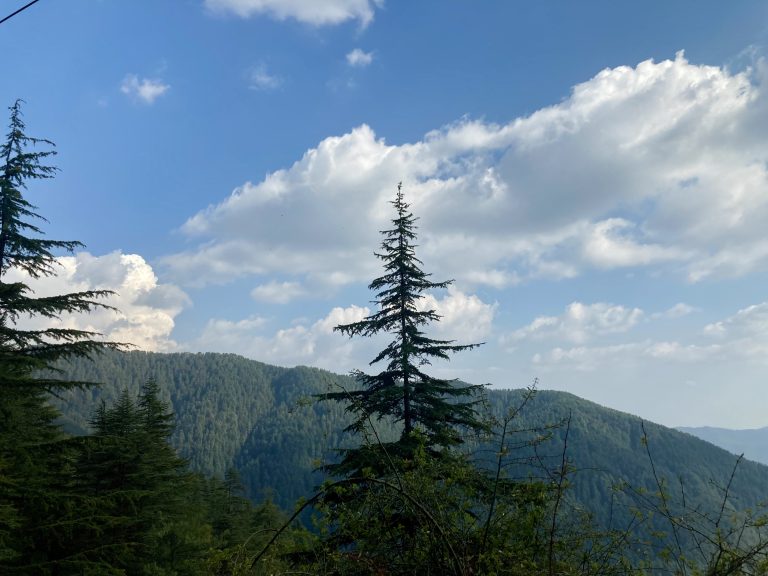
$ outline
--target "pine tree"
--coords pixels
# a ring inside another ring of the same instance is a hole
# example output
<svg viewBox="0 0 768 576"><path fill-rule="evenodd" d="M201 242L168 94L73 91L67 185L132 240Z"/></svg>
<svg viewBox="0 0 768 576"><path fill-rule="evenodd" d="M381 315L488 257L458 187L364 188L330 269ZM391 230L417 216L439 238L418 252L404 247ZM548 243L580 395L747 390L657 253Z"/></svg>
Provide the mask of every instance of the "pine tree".
<svg viewBox="0 0 768 576"><path fill-rule="evenodd" d="M186 461L179 457L169 443L174 417L167 403L159 399L159 385L150 380L142 388L137 401L125 389L111 409L102 404L91 421L95 434L85 439L83 453L77 467L80 498L89 505L90 520L87 530L83 530L77 543L79 556L88 564L140 574L143 566L160 562L159 549L175 548L178 526L186 514L185 496L191 492L191 478L186 469Z"/></svg>
<svg viewBox="0 0 768 576"><path fill-rule="evenodd" d="M416 220L404 199L402 184L398 184L396 199L391 202L396 212L392 228L382 232L381 252L373 253L383 262L384 274L371 282L368 288L376 293L375 303L379 310L359 322L336 326L335 330L345 335L370 337L382 333L392 334L393 339L369 364L386 363L385 369L377 374L370 375L358 370L352 373L362 387L358 390L327 393L322 398L348 402L347 410L354 415L354 421L346 430L361 433L367 429L370 419L390 418L402 424L402 433L399 440L386 446L388 453L411 459L419 441L432 453L461 444L461 428L477 431L485 429L475 410L480 386L464 385L456 381L432 377L423 370L433 359L448 359L452 353L475 348L481 344L456 344L454 340L439 340L428 337L421 328L441 318L435 310L425 309L420 303L428 291L447 288L453 280L436 282L420 267L424 264L415 256ZM347 473L373 465L381 455L375 447L364 447L346 451L342 464L330 467L332 471Z"/></svg>
<svg viewBox="0 0 768 576"><path fill-rule="evenodd" d="M102 290L88 291L45 297L35 297L30 287L22 281L6 282L10 270L20 271L33 279L55 275L56 271L55 251L70 252L82 245L78 242L50 240L36 237L42 233L34 221L45 221L22 195L29 181L53 178L57 168L46 164L48 158L55 154L50 141L26 136L19 100L11 108L9 131L0 149L0 571L12 567L15 573L45 574L56 570L55 566L68 552L62 544L77 526L59 521L69 513L73 450L54 422L58 413L47 404L47 393L59 389L83 386L82 382L69 382L41 376L39 370L50 368L57 359L87 355L106 348L119 348L120 344L99 342L93 332L54 327L32 330L23 329L17 323L25 317L55 319L69 312L87 312L105 305L98 300L111 292ZM34 150L38 146L46 146L47 150Z"/></svg>
<svg viewBox="0 0 768 576"><path fill-rule="evenodd" d="M31 288L23 282L5 282L4 277L12 269L24 272L33 279L55 275L57 266L54 251L70 252L83 245L77 241L61 241L30 237L30 233L38 236L42 230L33 222L46 220L35 211L36 207L26 200L22 194L29 180L51 179L57 168L43 163L54 154L55 150L33 151L28 150L39 145L54 146L51 141L26 136L21 113L21 100L10 107L11 113L9 131L0 149L0 157L3 163L0 167L0 361L0 384L5 387L12 385L33 385L38 388L65 387L66 383L39 379L30 382L30 370L48 368L55 360L74 355L85 355L107 348L119 348L118 344L94 341L95 333L76 329L52 328L37 330L23 330L16 325L17 320L24 316L54 319L71 312L87 312L97 308L109 308L99 299L112 294L106 290L86 291L46 297L34 297Z"/></svg>

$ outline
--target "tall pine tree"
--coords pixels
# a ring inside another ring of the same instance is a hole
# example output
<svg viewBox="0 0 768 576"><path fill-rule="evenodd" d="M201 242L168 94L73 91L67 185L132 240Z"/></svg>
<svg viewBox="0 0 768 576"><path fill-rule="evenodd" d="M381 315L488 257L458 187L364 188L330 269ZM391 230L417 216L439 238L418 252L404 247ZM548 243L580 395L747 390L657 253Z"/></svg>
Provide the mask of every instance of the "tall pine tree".
<svg viewBox="0 0 768 576"><path fill-rule="evenodd" d="M23 316L55 319L69 312L87 312L99 307L106 307L99 299L109 295L105 290L87 291L37 298L25 282L5 282L5 276L12 270L21 271L33 279L56 275L55 251L71 252L83 244L76 241L62 241L31 237L43 233L34 221L46 221L35 211L36 207L23 197L28 181L53 178L56 167L45 164L46 160L56 152L52 149L35 151L35 147L41 145L53 147L52 141L26 136L21 111L21 101L16 101L11 110L9 130L5 141L0 147L0 233L0 361L0 383L4 387L19 385L40 388L66 386L61 381L49 382L38 378L30 382L31 370L46 368L55 360L72 355L85 355L104 348L119 346L94 340L95 333L75 329L55 328L25 330L17 327L17 321Z"/></svg>
<svg viewBox="0 0 768 576"><path fill-rule="evenodd" d="M482 344L456 344L454 340L440 340L427 337L422 328L441 319L436 310L426 309L420 304L428 291L447 288L453 280L436 282L420 267L424 264L415 256L417 219L410 211L399 183L395 200L391 202L396 212L392 229L382 231L381 251L373 254L383 262L384 274L371 282L368 288L376 293L375 303L379 310L359 322L336 326L335 330L345 335L370 337L382 333L389 333L393 339L369 364L385 363L384 369L375 375L359 371L352 372L362 387L358 390L327 393L324 398L348 402L347 410L355 416L347 431L362 433L372 419L391 418L403 424L400 440L384 445L365 446L346 451L342 462L330 470L339 473L350 473L368 466L376 468L381 456L379 447L385 448L389 454L411 459L417 446L422 442L432 454L462 443L461 429L477 431L485 428L475 412L480 386L464 385L457 382L431 376L423 370L435 359L448 359L453 353L474 348Z"/></svg>
<svg viewBox="0 0 768 576"><path fill-rule="evenodd" d="M19 100L11 108L9 131L0 149L0 571L13 568L14 573L45 574L56 570L55 566L68 553L61 545L73 529L60 521L72 503L69 497L72 453L54 421L58 413L47 404L47 392L83 384L39 376L41 369L50 368L53 361L70 356L87 355L103 348L118 348L118 344L99 342L93 332L64 328L23 329L18 323L28 317L54 320L69 312L86 312L105 305L98 300L108 295L108 291L87 291L38 298L24 281L6 281L12 270L33 279L54 275L56 271L55 251L70 252L82 245L78 242L50 240L37 237L42 233L35 221L45 221L22 195L29 181L52 178L57 169L45 163L55 152L50 141L26 136ZM43 145L47 150L34 150Z"/></svg>

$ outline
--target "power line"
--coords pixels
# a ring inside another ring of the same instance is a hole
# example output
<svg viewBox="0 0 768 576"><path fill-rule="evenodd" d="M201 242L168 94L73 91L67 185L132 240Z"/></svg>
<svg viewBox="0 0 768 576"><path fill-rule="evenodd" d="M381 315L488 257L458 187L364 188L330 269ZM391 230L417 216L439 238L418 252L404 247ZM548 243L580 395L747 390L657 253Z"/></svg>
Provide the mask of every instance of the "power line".
<svg viewBox="0 0 768 576"><path fill-rule="evenodd" d="M40 0L32 0L27 4L0 20L0 24L1 24L28 8Z"/></svg>

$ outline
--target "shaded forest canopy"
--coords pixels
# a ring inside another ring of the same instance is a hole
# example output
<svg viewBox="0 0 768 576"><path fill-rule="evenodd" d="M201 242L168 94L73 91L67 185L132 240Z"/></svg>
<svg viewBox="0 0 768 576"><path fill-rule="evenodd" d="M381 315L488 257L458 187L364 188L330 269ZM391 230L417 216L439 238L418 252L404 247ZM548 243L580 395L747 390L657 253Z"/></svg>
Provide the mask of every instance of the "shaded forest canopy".
<svg viewBox="0 0 768 576"><path fill-rule="evenodd" d="M150 377L159 382L162 397L169 402L176 415L177 425L170 440L195 471L221 477L230 466L238 469L250 497L258 501L266 491L286 510L323 480L323 475L315 470L320 462L333 457L337 447L350 446L355 440L340 432L350 420L340 404L313 401L312 396L342 386L353 389L355 382L349 377L310 367L281 368L231 354L201 353L152 353L134 352L106 352L92 359L75 359L59 365L68 378L104 383L98 387L66 392L51 400L62 412L62 422L67 430L80 435L87 432L91 408L103 401L113 403L124 388L135 394ZM533 429L545 424L555 424L572 414L568 453L576 472L572 487L575 497L585 508L600 514L610 500L611 487L617 482L630 480L635 484L651 490L654 482L642 443L643 434L640 418L589 402L566 392L539 391L514 424L519 429ZM708 506L720 501L721 494L712 481L725 482L736 460L732 454L687 434L647 422L646 430L659 475L676 482L681 478L689 492ZM734 493L744 507L754 507L765 498L764 487L768 485L768 467L744 461L734 482ZM490 412L499 416L521 401L523 390L487 390ZM564 429L555 428L552 440L538 448L544 459L553 464L561 456ZM381 433L392 438L397 432L390 422L382 421L379 425ZM518 474L534 473L536 469L521 467ZM520 444L533 433L519 433ZM527 455L523 446L519 457ZM470 443L469 452L478 447Z"/></svg>

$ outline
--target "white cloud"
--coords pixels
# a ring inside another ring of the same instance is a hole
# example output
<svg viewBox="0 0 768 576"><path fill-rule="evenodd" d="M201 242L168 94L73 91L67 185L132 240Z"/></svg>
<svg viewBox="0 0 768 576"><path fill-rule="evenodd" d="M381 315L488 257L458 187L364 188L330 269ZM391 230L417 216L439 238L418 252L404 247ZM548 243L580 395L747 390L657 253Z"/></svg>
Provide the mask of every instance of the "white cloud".
<svg viewBox="0 0 768 576"><path fill-rule="evenodd" d="M122 93L136 100L148 105L153 104L156 100L170 89L170 85L165 83L159 79L140 78L134 74L127 74L122 81L120 89Z"/></svg>
<svg viewBox="0 0 768 576"><path fill-rule="evenodd" d="M368 364L390 339L389 335L381 334L371 338L355 337L351 338L334 331L335 326L360 321L371 313L370 308L352 305L348 307L335 307L323 317L316 320L298 319L290 327L270 328L270 321L258 315L240 320L210 319L198 338L181 345L182 348L195 351L215 351L236 353L259 360L282 365L312 365L339 372L347 372L354 368L367 369ZM441 321L424 329L429 337L455 339L457 344L469 344L481 342L491 333L496 304L486 304L477 297L452 289L439 298L429 295L420 302L421 309L434 309L442 316Z"/></svg>
<svg viewBox="0 0 768 576"><path fill-rule="evenodd" d="M440 299L431 294L426 294L419 302L419 309L424 310L433 309L441 317L439 322L432 325L433 330L427 335L431 337L455 340L457 345L477 343L487 338L491 333L494 316L498 305L485 303L478 296L466 294L450 286L446 295Z"/></svg>
<svg viewBox="0 0 768 576"><path fill-rule="evenodd" d="M745 274L768 264L768 242L764 238L764 222L768 220L768 140L755 127L768 124L767 66L734 74L723 68L690 64L680 53L675 59L607 69L574 88L568 99L502 126L466 119L427 134L417 142L392 145L363 125L344 135L326 138L291 166L236 188L229 197L190 217L181 230L200 242L198 247L169 257L164 261L177 281L201 282L203 269L206 282L227 282L239 276L278 274L331 286L369 280L379 267L371 252L379 244L378 230L388 227L395 184L403 179L407 199L420 219L419 255L437 278L456 277L460 289L482 284L499 288L535 278L570 278L590 269L644 268L697 281L710 277Z"/></svg>
<svg viewBox="0 0 768 576"><path fill-rule="evenodd" d="M251 295L255 300L259 301L283 304L287 303L305 294L304 288L297 282L282 282L273 281L258 286L251 291Z"/></svg>
<svg viewBox="0 0 768 576"><path fill-rule="evenodd" d="M768 301L744 308L721 321L709 323L701 333L675 332L675 319L695 311L690 305L680 303L660 313L650 315L651 320L664 320L664 335L654 334L650 322L640 322L634 330L582 343L555 343L530 337L516 342L517 347L508 351L508 357L517 361L517 371L530 378L539 377L542 387L564 390L634 414L644 415L667 425L714 425L734 427L765 426L764 393L765 368L768 363ZM690 406L693 401L697 410L681 410L680 406ZM545 329L551 329L552 323L543 322ZM691 318L680 322L689 325Z"/></svg>
<svg viewBox="0 0 768 576"><path fill-rule="evenodd" d="M304 321L287 328L280 329L270 334L266 331L267 320L260 317L252 317L237 321L214 319L210 320L200 336L192 342L186 343L183 347L190 350L227 352L234 353L280 365L309 365L344 372L360 366L360 351L371 343L359 339L351 340L333 331L334 326L359 321L369 314L369 309L352 305L347 308L335 307L324 317L310 324Z"/></svg>
<svg viewBox="0 0 768 576"><path fill-rule="evenodd" d="M497 269L481 270L474 269L467 272L463 275L465 281L470 284L477 284L490 286L499 289L518 284L522 281L519 276L513 272L511 273L507 271Z"/></svg>
<svg viewBox="0 0 768 576"><path fill-rule="evenodd" d="M761 267L768 259L768 240L763 240L756 238L751 238L749 242L733 243L724 241L721 249L692 262L689 267L688 278L691 282L697 282L712 277L736 277L745 275Z"/></svg>
<svg viewBox="0 0 768 576"><path fill-rule="evenodd" d="M301 22L315 26L334 25L350 20L358 20L361 26L365 27L373 20L375 8L383 6L383 0L230 0L205 0L205 6L214 13L230 13L242 18L248 18L252 16L264 14L279 20L294 19Z"/></svg>
<svg viewBox="0 0 768 576"><path fill-rule="evenodd" d="M586 237L583 246L585 260L598 267L607 268L643 266L655 263L673 260L684 260L690 257L682 251L674 248L667 248L652 244L642 244L631 238L628 232L635 227L633 223L620 218L612 218L595 223Z"/></svg>
<svg viewBox="0 0 768 576"><path fill-rule="evenodd" d="M646 340L644 341L602 346L579 346L568 348L555 347L546 353L537 353L532 358L532 362L544 370L565 369L586 372L599 371L609 373L616 368L642 370L649 361L659 361L692 364L715 360L716 358L725 356L723 348L719 345L702 346L693 344L684 344L674 341L660 341Z"/></svg>
<svg viewBox="0 0 768 576"><path fill-rule="evenodd" d="M249 89L257 91L270 91L279 88L283 83L283 79L280 77L269 73L265 64L263 63L259 63L248 71L247 76L248 85Z"/></svg>
<svg viewBox="0 0 768 576"><path fill-rule="evenodd" d="M345 56L348 64L353 67L363 68L369 66L373 60L373 52L365 52L359 48L355 48Z"/></svg>
<svg viewBox="0 0 768 576"><path fill-rule="evenodd" d="M708 380L707 374L738 366L740 371L768 363L768 301L739 310L727 319L706 325L701 333L710 340L697 341L695 337L688 341L647 339L604 345L587 346L583 344L588 338L566 338L583 345L568 347L556 347L534 353L531 358L532 364L545 371L558 371L569 370L601 372L608 375L617 369L628 372L649 370L653 367L665 366L668 374L674 373L674 365L686 364L688 377L697 371L702 372L701 380ZM567 331L562 328L567 322L561 317L554 318L542 317L537 319L530 325L513 333L509 340L536 340L538 335L542 337L558 336ZM652 319L667 318L678 318L696 310L681 302L663 313L651 315ZM617 314L620 318L626 314Z"/></svg>
<svg viewBox="0 0 768 576"><path fill-rule="evenodd" d="M644 312L638 308L627 308L623 306L604 303L584 304L580 302L573 302L567 306L565 312L559 316L542 316L535 319L528 325L513 332L503 338L503 343L527 340L550 340L555 339L581 343L585 342L597 336L627 332L637 325L644 316Z"/></svg>
<svg viewBox="0 0 768 576"><path fill-rule="evenodd" d="M709 336L713 336L721 338L738 339L753 339L758 338L764 340L768 343L768 302L764 302L759 304L749 306L736 312L734 315L724 320L709 324L704 329L704 333Z"/></svg>
<svg viewBox="0 0 768 576"><path fill-rule="evenodd" d="M667 319L675 319L683 317L697 311L697 308L691 306L685 303L681 302L676 304L667 310L662 312L652 314L651 319L658 319L662 318Z"/></svg>
<svg viewBox="0 0 768 576"><path fill-rule="evenodd" d="M714 337L718 345L727 350L729 358L737 359L743 365L747 363L762 365L768 364L768 302L762 302L737 311L734 315L724 320L707 325L704 329L704 334L709 337Z"/></svg>
<svg viewBox="0 0 768 576"><path fill-rule="evenodd" d="M97 309L88 314L63 314L59 320L35 318L19 318L19 325L32 329L56 327L87 330L102 333L106 340L130 343L143 350L154 351L173 351L177 345L171 338L175 317L190 303L187 295L174 285L159 283L151 266L140 255L115 252L102 256L93 256L85 251L74 256L61 257L56 260L60 265L55 276L35 280L16 270L10 270L7 281L24 281L34 290L37 297L91 290L111 290L117 293L102 301L118 310Z"/></svg>

